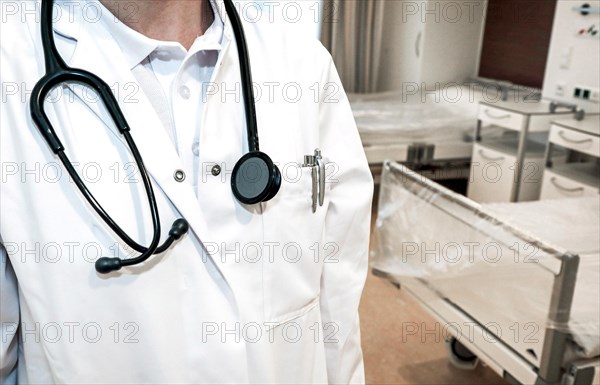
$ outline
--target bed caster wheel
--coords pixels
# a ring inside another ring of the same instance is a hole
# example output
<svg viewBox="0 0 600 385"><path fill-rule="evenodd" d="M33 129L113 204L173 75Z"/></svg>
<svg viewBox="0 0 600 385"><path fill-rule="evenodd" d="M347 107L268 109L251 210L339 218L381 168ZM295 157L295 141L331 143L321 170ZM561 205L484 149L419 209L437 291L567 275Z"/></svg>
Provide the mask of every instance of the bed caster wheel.
<svg viewBox="0 0 600 385"><path fill-rule="evenodd" d="M479 362L479 358L475 355L454 337L446 340L446 346L448 350L449 354L450 363L455 367L462 370L474 370L477 366Z"/></svg>

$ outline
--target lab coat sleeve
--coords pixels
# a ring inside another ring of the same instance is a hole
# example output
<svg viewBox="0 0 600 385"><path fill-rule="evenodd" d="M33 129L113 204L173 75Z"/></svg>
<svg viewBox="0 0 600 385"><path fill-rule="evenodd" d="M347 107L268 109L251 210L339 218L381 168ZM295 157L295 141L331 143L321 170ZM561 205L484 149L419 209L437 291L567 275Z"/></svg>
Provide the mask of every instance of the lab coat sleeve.
<svg viewBox="0 0 600 385"><path fill-rule="evenodd" d="M319 121L320 127L320 143L323 155L333 164L328 166L328 183L331 183L330 202L325 225L325 246L338 248L332 260L325 262L321 282L320 302L323 326L324 343L326 351L328 379L330 383L340 384L355 383L365 383L360 334L358 308L368 268L368 251L370 235L370 222L373 191L373 181L348 100L342 87L340 79L330 56L324 47L320 46L327 61L320 89L330 91L322 95L320 103ZM331 90L337 90L334 95Z"/></svg>
<svg viewBox="0 0 600 385"><path fill-rule="evenodd" d="M17 282L13 269L1 239L0 240L0 330L1 334L0 345L0 384L17 384L17 378L18 335L17 333L19 322L19 306Z"/></svg>

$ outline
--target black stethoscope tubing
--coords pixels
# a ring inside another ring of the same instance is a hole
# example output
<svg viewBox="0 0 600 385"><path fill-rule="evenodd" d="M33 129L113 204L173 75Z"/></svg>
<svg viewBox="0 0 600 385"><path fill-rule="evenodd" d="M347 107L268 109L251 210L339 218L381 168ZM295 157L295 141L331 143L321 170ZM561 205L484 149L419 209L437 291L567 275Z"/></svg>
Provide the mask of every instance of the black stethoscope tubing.
<svg viewBox="0 0 600 385"><path fill-rule="evenodd" d="M162 253L189 230L189 224L182 217L173 222L168 238L159 246L161 232L158 208L151 182L140 153L130 133L130 128L110 88L102 79L88 71L69 67L60 56L55 44L52 23L52 15L54 0L42 0L41 33L46 72L33 89L30 104L32 118L38 129L51 149L57 156L84 197L94 210L125 244L141 254L135 258L126 259L102 257L96 261L95 268L100 273L106 273L118 270L122 267L142 263L154 254ZM134 158L140 173L148 201L152 219L153 231L152 241L148 247L144 247L133 240L110 216L85 185L65 153L64 148L44 110L44 102L48 93L57 86L66 82L74 82L83 84L95 90L102 100L118 130L123 136ZM231 0L224 0L225 8L231 22L238 49L249 151L241 160L257 157L265 161L269 169L270 183L260 198L250 197L246 203L254 203L270 199L278 192L280 181L280 173L265 153L260 153L255 105L248 51L241 21ZM232 187L237 198L245 199L239 193L232 179Z"/></svg>
<svg viewBox="0 0 600 385"><path fill-rule="evenodd" d="M240 67L240 71L242 86L242 90L248 139L249 151L254 152L260 151L259 146L255 101L253 91L252 78L248 50L244 33L240 18L231 0L224 0L226 12L230 19L236 43Z"/></svg>

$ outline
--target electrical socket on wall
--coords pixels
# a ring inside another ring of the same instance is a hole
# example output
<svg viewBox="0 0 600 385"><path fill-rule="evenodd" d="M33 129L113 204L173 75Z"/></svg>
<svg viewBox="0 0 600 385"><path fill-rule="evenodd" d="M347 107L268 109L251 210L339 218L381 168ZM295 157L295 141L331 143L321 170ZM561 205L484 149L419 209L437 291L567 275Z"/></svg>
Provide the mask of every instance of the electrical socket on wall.
<svg viewBox="0 0 600 385"><path fill-rule="evenodd" d="M596 88L592 88L583 86L574 86L573 96L579 99L592 101L595 102L600 102L600 90ZM557 90L558 92L558 85Z"/></svg>

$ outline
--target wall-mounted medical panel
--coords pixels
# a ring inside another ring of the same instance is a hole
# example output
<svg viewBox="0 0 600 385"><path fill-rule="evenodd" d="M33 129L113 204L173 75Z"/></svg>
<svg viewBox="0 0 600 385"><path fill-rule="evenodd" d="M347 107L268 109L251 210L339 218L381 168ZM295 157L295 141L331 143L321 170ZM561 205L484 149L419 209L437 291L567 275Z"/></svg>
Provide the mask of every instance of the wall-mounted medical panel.
<svg viewBox="0 0 600 385"><path fill-rule="evenodd" d="M600 87L600 34L598 30L600 26L600 1L596 0L577 1L571 0L560 0L557 5L543 88L543 97L546 98L575 104L588 112L600 112L600 103L597 98Z"/></svg>

